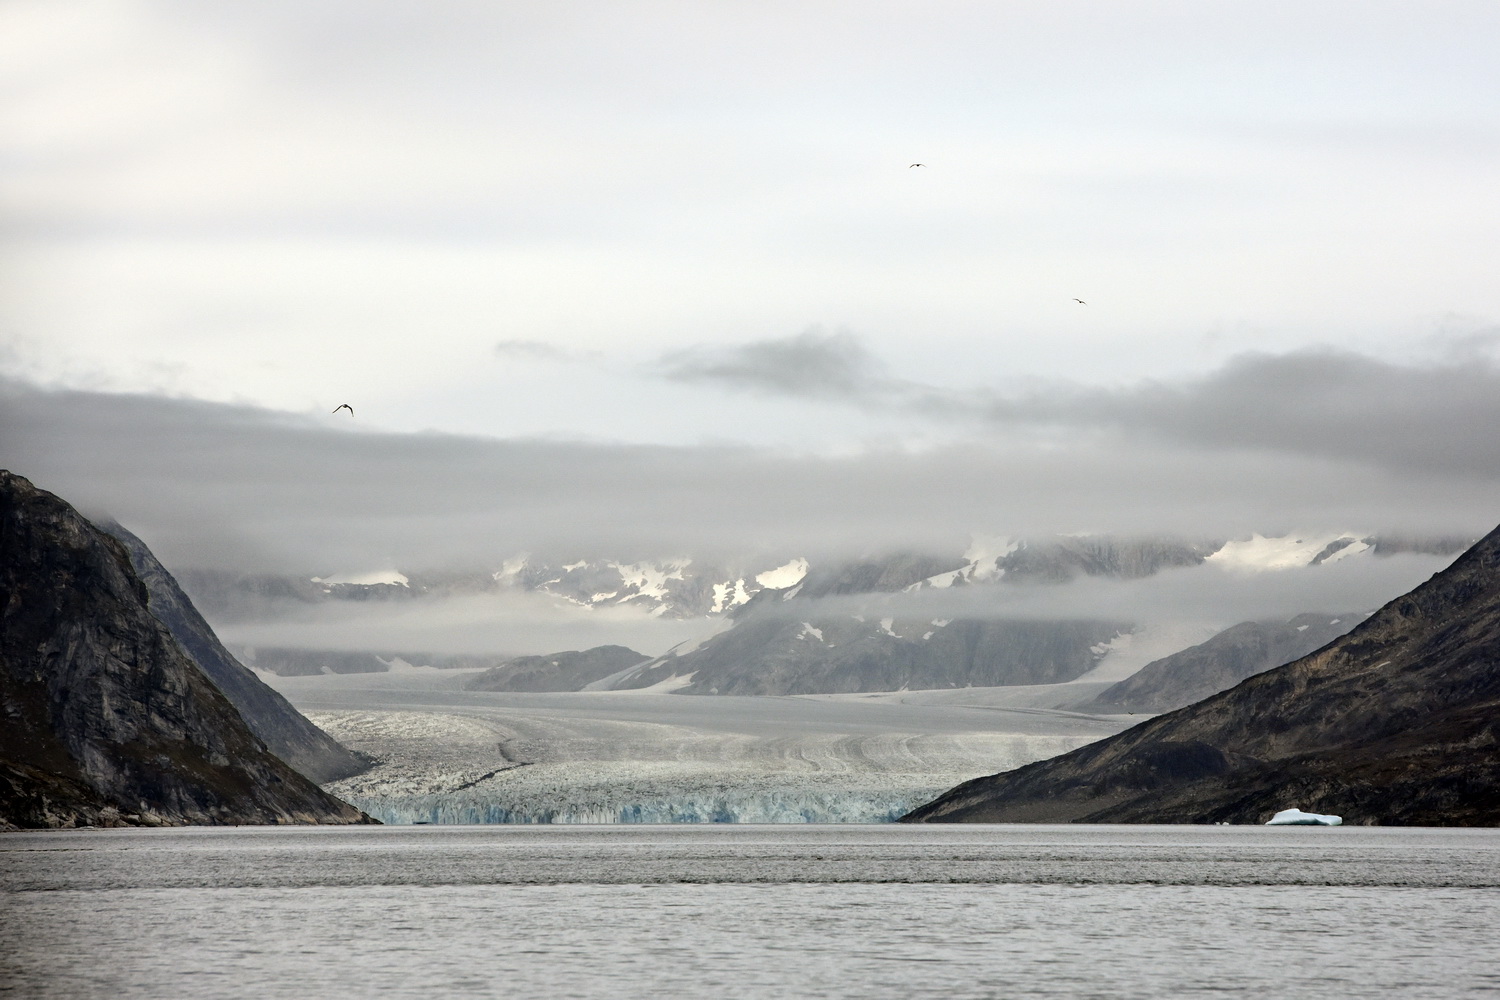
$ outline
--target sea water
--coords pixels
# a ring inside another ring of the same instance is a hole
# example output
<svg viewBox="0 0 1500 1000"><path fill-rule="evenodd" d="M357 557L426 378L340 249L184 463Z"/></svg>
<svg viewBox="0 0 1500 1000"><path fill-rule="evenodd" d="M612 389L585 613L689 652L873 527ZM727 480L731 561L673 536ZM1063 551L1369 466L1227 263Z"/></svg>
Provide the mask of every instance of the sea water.
<svg viewBox="0 0 1500 1000"><path fill-rule="evenodd" d="M21 997L900 997L1467 996L1500 990L1500 831L1333 828L973 826L260 828L80 831L0 834L0 993Z"/></svg>

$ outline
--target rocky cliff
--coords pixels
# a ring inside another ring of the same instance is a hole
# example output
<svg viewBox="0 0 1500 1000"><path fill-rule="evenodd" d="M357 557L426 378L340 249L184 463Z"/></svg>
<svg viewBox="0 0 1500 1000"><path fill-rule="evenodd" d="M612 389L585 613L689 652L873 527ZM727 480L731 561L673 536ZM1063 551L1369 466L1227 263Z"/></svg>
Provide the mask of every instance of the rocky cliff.
<svg viewBox="0 0 1500 1000"><path fill-rule="evenodd" d="M228 652L174 579L139 538L115 522L107 521L97 525L124 545L136 573L146 586L150 610L240 713L247 725L269 750L303 774L322 784L358 774L369 767L365 761L327 736Z"/></svg>
<svg viewBox="0 0 1500 1000"><path fill-rule="evenodd" d="M1060 757L965 783L910 814L906 821L1046 822L1259 823L1285 807L1342 815L1348 823L1500 826L1500 534L1498 528L1414 591L1389 603L1347 634L1311 655L1250 678L1232 689Z"/></svg>
<svg viewBox="0 0 1500 1000"><path fill-rule="evenodd" d="M149 609L147 589L135 573L125 548L59 499L11 473L0 470L0 715L0 825L31 827L129 824L358 823L369 818L324 792L266 749L226 698Z"/></svg>

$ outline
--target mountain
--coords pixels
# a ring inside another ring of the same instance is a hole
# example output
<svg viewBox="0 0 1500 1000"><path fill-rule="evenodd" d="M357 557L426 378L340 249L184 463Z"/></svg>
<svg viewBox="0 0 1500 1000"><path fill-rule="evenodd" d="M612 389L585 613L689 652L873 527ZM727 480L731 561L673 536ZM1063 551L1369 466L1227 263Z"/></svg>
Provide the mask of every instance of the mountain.
<svg viewBox="0 0 1500 1000"><path fill-rule="evenodd" d="M606 645L582 651L567 651L541 656L525 656L512 659L469 679L465 685L465 690L535 692L576 691L593 682L603 679L651 658L628 648L617 645Z"/></svg>
<svg viewBox="0 0 1500 1000"><path fill-rule="evenodd" d="M7 471L0 471L0 713L0 826L42 827L125 824L354 823L370 821L363 813L329 795L266 749L227 699L150 610L148 593L122 544L88 522L62 500Z"/></svg>
<svg viewBox="0 0 1500 1000"><path fill-rule="evenodd" d="M1100 693L1095 699L1077 708L1091 712L1158 714L1188 705L1231 687L1246 678L1311 653L1349 631L1365 615L1350 613L1339 614L1307 613L1285 622L1242 622L1219 633L1204 642L1147 664L1133 675Z"/></svg>
<svg viewBox="0 0 1500 1000"><path fill-rule="evenodd" d="M327 736L228 652L175 580L140 539L114 521L102 521L97 526L123 544L138 576L146 586L150 611L165 624L182 647L239 712L247 725L271 752L320 785L366 771L368 763Z"/></svg>
<svg viewBox="0 0 1500 1000"><path fill-rule="evenodd" d="M334 602L401 602L509 591L543 594L567 605L594 608L633 608L655 616L688 619L723 614L746 603L760 590L791 587L807 572L806 560L775 561L744 559L736 567L682 557L626 562L605 558L552 560L522 556L503 560L494 572L432 571L346 573L309 577L244 573L188 567L176 571L182 586L210 618L223 622L259 621L289 607Z"/></svg>
<svg viewBox="0 0 1500 1000"><path fill-rule="evenodd" d="M977 535L962 554L914 552L815 565L804 559L639 560L510 558L492 572L383 571L296 578L185 569L176 574L210 621L224 628L251 623L264 636L275 623L317 621L308 606L333 603L400 604L414 621L424 606L437 613L445 600L513 592L540 595L579 611L630 608L652 617L703 621L708 628L733 624L697 646L679 648L626 676L594 682L609 687L647 687L666 682L683 693L789 693L1050 683L1075 679L1098 667L1114 678L1146 648L1138 635L1201 637L1172 618L1170 606L1149 621L1124 621L1103 613L1061 622L1042 609L1030 620L997 621L991 610L1024 597L1044 606L1050 589L1083 578L1126 581L1207 564L1234 575L1313 572L1326 563L1370 560L1401 552L1456 553L1465 547L1452 539L1409 539L1326 532L1247 537L1227 542L1148 537L1060 536L1027 540ZM474 649L463 655L416 653L389 648L337 649L235 646L245 664L284 675L386 671L398 660L421 666L487 670L515 657L520 649ZM1255 667L1274 665L1281 652L1266 660L1246 654ZM1177 651L1173 646L1153 645L1153 656ZM1244 666L1224 679L1227 684L1250 671Z"/></svg>
<svg viewBox="0 0 1500 1000"><path fill-rule="evenodd" d="M1406 825L1500 825L1500 529L1496 529L1427 582L1381 608L1347 634L1308 656L1251 678L1226 691L1060 757L964 783L903 818L912 822L1021 822L1260 823L1287 806L1341 815L1350 823Z"/></svg>
<svg viewBox="0 0 1500 1000"><path fill-rule="evenodd" d="M641 688L676 679L677 694L774 695L1058 683L1075 678L1095 667L1110 641L1129 628L1128 624L1104 621L907 620L887 617L872 621L857 615L800 619L769 607L764 613L744 616L728 631L718 634L688 652L671 652L612 682L613 689Z"/></svg>

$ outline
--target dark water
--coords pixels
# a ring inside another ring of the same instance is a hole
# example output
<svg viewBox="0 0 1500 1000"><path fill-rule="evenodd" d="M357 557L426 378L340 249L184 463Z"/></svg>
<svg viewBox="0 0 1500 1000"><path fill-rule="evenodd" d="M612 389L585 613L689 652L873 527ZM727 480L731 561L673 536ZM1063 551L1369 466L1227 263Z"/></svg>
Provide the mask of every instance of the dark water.
<svg viewBox="0 0 1500 1000"><path fill-rule="evenodd" d="M622 996L881 997L1471 996L1500 990L1500 831L1172 827L517 827L97 831L0 835L0 993L26 997L618 997Z"/></svg>

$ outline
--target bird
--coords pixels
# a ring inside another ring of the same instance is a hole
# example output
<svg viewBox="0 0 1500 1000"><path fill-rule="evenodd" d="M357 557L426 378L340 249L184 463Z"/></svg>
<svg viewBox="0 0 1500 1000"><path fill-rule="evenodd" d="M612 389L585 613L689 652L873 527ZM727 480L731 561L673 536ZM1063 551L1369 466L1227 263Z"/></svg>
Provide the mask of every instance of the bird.
<svg viewBox="0 0 1500 1000"><path fill-rule="evenodd" d="M1080 304L1088 304L1084 300L1076 297L1072 300Z"/></svg>
<svg viewBox="0 0 1500 1000"><path fill-rule="evenodd" d="M345 403L335 408L332 412L336 414L339 410L343 410L347 409L353 417L354 413L353 408L349 404Z"/></svg>
<svg viewBox="0 0 1500 1000"><path fill-rule="evenodd" d="M909 169L917 167L924 167L927 165L923 163L913 163L909 165Z"/></svg>

